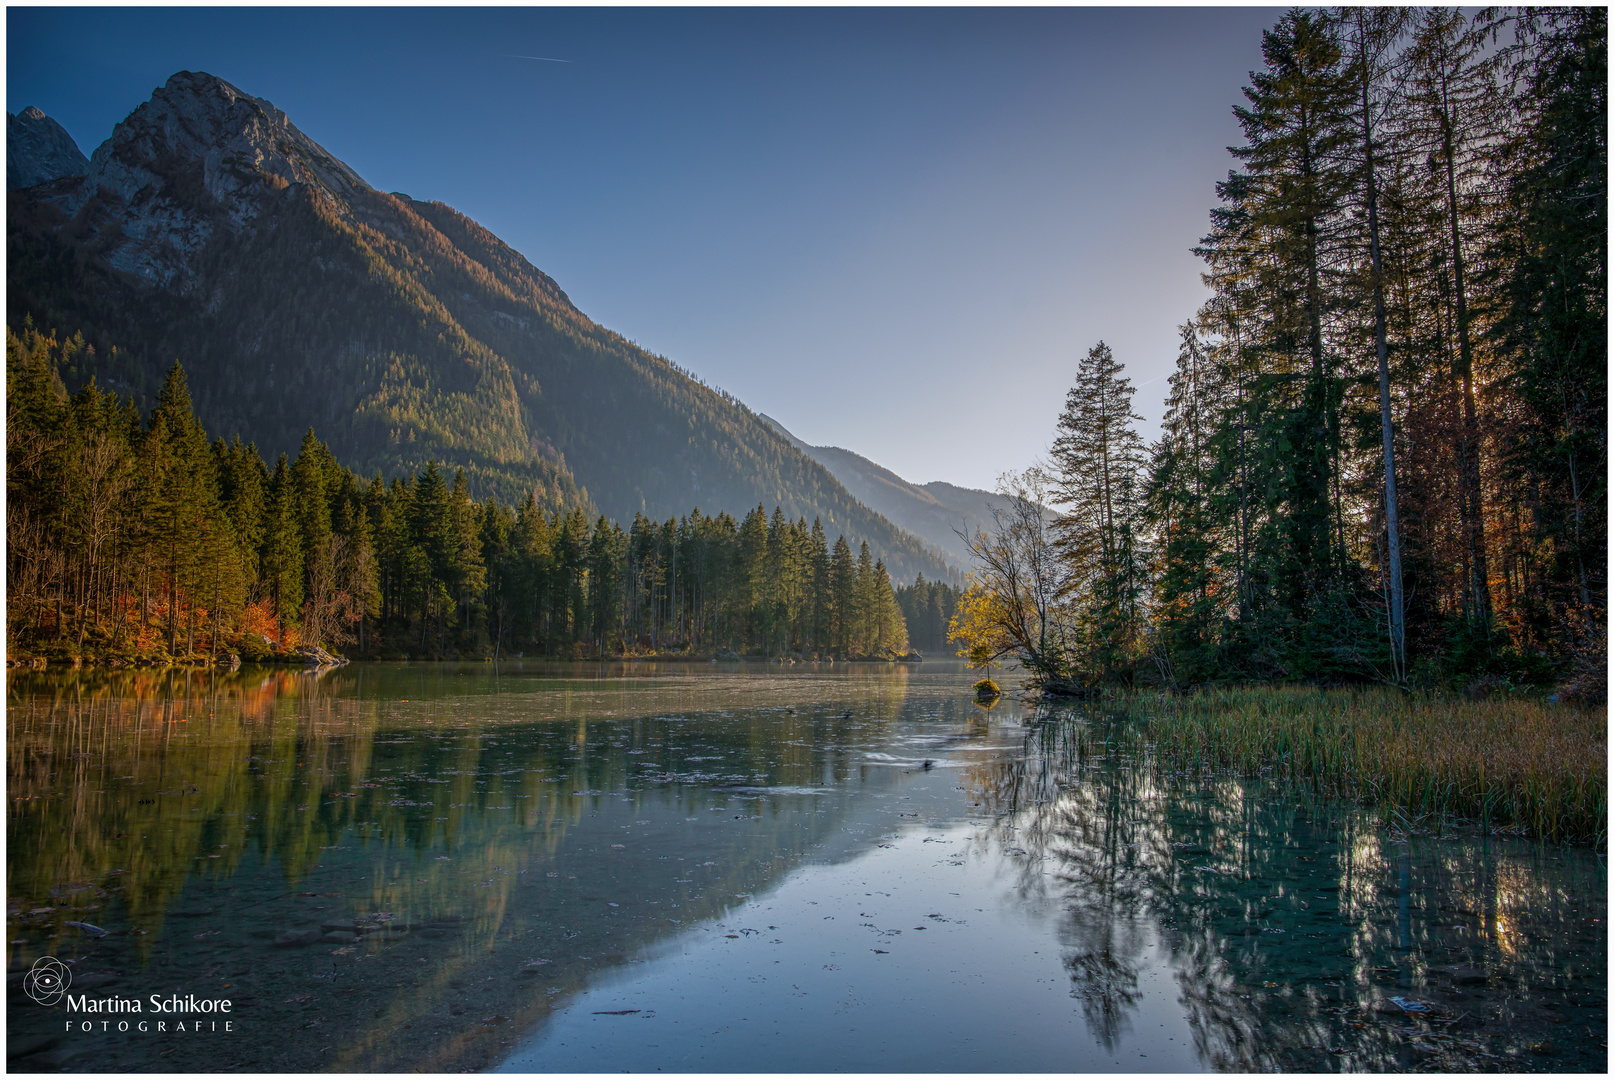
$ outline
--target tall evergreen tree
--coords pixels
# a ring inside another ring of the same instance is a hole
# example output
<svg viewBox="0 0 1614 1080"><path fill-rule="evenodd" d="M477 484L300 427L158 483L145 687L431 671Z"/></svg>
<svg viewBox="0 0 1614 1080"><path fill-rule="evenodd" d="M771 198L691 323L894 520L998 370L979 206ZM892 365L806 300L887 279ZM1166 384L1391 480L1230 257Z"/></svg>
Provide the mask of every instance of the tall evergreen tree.
<svg viewBox="0 0 1614 1080"><path fill-rule="evenodd" d="M821 653L830 647L829 631L832 602L830 588L830 559L826 536L820 520L815 517L808 542L807 569L808 586L811 597L807 648Z"/></svg>
<svg viewBox="0 0 1614 1080"><path fill-rule="evenodd" d="M1086 621L1093 663L1104 672L1118 671L1136 648L1144 580L1138 558L1138 518L1143 492L1144 450L1133 424L1138 419L1131 402L1135 392L1109 347L1101 341L1079 363L1075 385L1068 393L1052 452L1056 473L1054 498L1068 509L1056 526L1060 553L1071 568L1072 598Z"/></svg>
<svg viewBox="0 0 1614 1080"><path fill-rule="evenodd" d="M1445 280L1451 305L1452 368L1461 388L1461 433L1457 448L1460 508L1467 566L1465 610L1472 631L1488 641L1493 626L1480 459L1481 437L1477 399L1470 261L1486 216L1484 198L1491 185L1489 147L1498 139L1502 106L1497 75L1498 55L1488 48L1483 26L1471 22L1457 9L1429 9L1419 15L1406 59L1399 114L1405 148L1425 155L1430 167L1426 176L1439 214Z"/></svg>
<svg viewBox="0 0 1614 1080"><path fill-rule="evenodd" d="M1191 322L1179 327L1181 342L1175 371L1171 376L1160 438L1151 451L1141 517L1155 535L1154 611L1158 640L1156 659L1169 682L1201 682L1215 671L1219 649L1218 630L1222 620L1237 614L1228 604L1237 597L1236 581L1231 581L1216 557L1231 531L1219 521L1208 499L1216 483L1218 462L1211 443L1220 418L1214 371L1197 325Z"/></svg>
<svg viewBox="0 0 1614 1080"><path fill-rule="evenodd" d="M1334 16L1347 45L1347 77L1355 88L1353 144L1358 179L1354 186L1367 230L1367 269L1370 283L1380 416L1386 556L1385 581L1392 670L1397 681L1405 681L1407 671L1403 564L1399 503L1396 480L1394 422L1389 359L1388 320L1380 224L1380 161L1384 155L1384 120L1386 115L1392 46L1407 24L1407 13L1397 9L1341 8Z"/></svg>
<svg viewBox="0 0 1614 1080"><path fill-rule="evenodd" d="M830 561L829 574L830 646L837 657L846 658L854 648L856 613L856 565L845 537L841 535L837 538Z"/></svg>
<svg viewBox="0 0 1614 1080"><path fill-rule="evenodd" d="M282 628L295 625L301 613L304 597L304 563L295 487L286 455L282 454L270 479L263 528L263 544L259 560L263 580L273 612Z"/></svg>
<svg viewBox="0 0 1614 1080"><path fill-rule="evenodd" d="M1497 381L1521 408L1503 433L1505 486L1522 497L1524 512L1513 516L1529 525L1516 528L1517 627L1539 648L1578 623L1593 642L1602 635L1607 606L1607 8L1530 9L1514 14L1514 43L1505 54L1513 92L1509 103L1515 125L1499 156L1507 170L1497 228L1489 236L1484 262L1491 267L1499 311L1491 336L1501 360Z"/></svg>

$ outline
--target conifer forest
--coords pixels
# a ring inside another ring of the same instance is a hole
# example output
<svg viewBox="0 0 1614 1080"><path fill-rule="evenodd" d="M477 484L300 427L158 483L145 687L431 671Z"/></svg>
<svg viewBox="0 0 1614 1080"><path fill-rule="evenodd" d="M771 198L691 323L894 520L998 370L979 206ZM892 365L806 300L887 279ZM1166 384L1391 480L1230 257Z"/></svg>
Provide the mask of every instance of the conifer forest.
<svg viewBox="0 0 1614 1080"><path fill-rule="evenodd" d="M543 655L591 658L643 651L892 658L907 652L907 630L886 569L863 542L855 555L843 535L830 545L822 527L756 507L742 519L699 512L659 523L639 515L627 529L578 505L546 513L533 497L520 507L472 499L462 470L450 481L433 463L409 477L363 479L341 465L311 430L294 460L282 454L271 471L253 446L209 437L192 413L183 368L175 364L148 419L91 383L69 396L53 373L63 354L84 346L28 328L8 337L9 631L13 653L109 661L216 663L225 658L268 660L326 647L353 655L393 659Z"/></svg>
<svg viewBox="0 0 1614 1080"><path fill-rule="evenodd" d="M1538 685L1597 702L1605 695L1607 605L1606 8L1466 12L1455 8L1292 10L1263 35L1263 60L1235 111L1243 136L1197 248L1212 297L1185 322L1159 440L1149 447L1137 434L1131 381L1103 341L1080 360L1048 461L1008 480L998 526L976 536L977 566L953 633L977 658L1016 656L1048 687L1123 682L1182 687L1218 681L1386 682L1475 688ZM1026 508L1043 501L1062 512L1051 526Z"/></svg>

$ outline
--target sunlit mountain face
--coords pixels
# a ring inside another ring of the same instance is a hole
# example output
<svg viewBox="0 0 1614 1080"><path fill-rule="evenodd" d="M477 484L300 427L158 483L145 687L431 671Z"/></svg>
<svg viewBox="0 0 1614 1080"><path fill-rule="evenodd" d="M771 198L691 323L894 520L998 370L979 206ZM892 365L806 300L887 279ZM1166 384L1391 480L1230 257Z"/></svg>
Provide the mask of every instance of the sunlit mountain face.
<svg viewBox="0 0 1614 1080"><path fill-rule="evenodd" d="M444 204L377 190L272 105L211 75L181 71L127 117L91 157L85 175L64 175L10 195L8 317L88 341L62 375L72 388L92 377L148 408L175 358L184 365L198 416L210 432L252 440L271 463L279 452L294 454L311 426L343 463L364 474L403 475L435 460L466 471L473 493L555 509L583 501L621 522L641 512L660 520L698 509L741 516L761 503L869 545L899 580L948 575L944 559L851 496L826 469L800 453L738 401L595 323L575 308L557 283L480 225Z"/></svg>

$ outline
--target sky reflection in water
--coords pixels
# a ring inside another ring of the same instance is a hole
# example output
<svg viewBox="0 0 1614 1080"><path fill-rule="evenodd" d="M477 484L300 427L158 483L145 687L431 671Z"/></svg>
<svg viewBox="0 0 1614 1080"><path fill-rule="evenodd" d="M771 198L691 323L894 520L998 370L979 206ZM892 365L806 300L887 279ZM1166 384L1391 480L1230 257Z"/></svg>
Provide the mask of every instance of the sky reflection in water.
<svg viewBox="0 0 1614 1080"><path fill-rule="evenodd" d="M1594 854L1511 841L1388 836L1360 815L1228 777L1176 775L1111 753L1106 716L1076 712L1034 721L1009 700L987 713L969 701L970 674L929 663L921 669L614 666L359 665L323 676L263 671L227 677L13 675L8 679L10 1040L15 1067L94 1069L550 1069L1025 1071L1465 1067L1604 1068L1606 870ZM236 1034L61 1033L64 1011L35 1005L16 991L19 974L46 952L71 961L77 986L100 996L180 992L235 1000ZM1428 1003L1429 1014L1409 1016L1391 998ZM71 919L113 931L103 939L66 925Z"/></svg>

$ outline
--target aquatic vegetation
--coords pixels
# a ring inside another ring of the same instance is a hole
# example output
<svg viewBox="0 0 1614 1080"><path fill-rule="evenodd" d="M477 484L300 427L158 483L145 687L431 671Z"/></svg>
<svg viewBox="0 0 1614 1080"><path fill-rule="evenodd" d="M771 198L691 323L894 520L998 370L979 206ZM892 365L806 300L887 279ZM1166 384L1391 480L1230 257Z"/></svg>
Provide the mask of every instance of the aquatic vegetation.
<svg viewBox="0 0 1614 1080"><path fill-rule="evenodd" d="M1540 838L1607 843L1607 739L1605 715L1598 711L1535 701L1502 699L1473 701L1445 694L1403 694L1391 689L1213 688L1174 698L1140 694L1129 699L1128 708L1146 721L1137 731L1162 755L1176 761L1257 771L1304 781L1323 794L1370 801L1389 817L1395 814L1468 818L1490 827L1521 829Z"/></svg>

